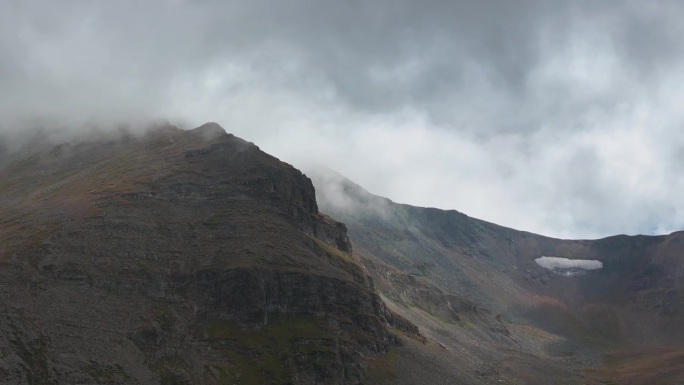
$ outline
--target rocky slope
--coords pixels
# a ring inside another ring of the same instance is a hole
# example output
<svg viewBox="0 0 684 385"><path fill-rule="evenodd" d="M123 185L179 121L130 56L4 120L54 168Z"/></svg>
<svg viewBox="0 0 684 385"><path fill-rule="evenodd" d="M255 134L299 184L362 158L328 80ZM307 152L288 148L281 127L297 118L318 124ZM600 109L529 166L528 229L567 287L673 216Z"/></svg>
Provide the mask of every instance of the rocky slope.
<svg viewBox="0 0 684 385"><path fill-rule="evenodd" d="M457 212L401 205L373 195L330 171L311 173L317 190L306 175L211 123L186 132L166 125L137 136L123 132L59 145L37 139L21 151L0 143L0 317L0 384L529 384L635 384L684 382L684 258L684 232L659 237L619 236L598 240L559 240L497 226ZM543 256L601 261L601 269L548 270L534 261Z"/></svg>
<svg viewBox="0 0 684 385"><path fill-rule="evenodd" d="M62 145L45 144L3 156L0 172L0 335L0 384L267 384L362 383L375 361L397 343L391 325L411 327L387 310L366 273L352 254L344 225L319 213L311 181L299 171L260 151L258 147L226 133L214 123L187 132L173 127L158 127L141 136L127 134Z"/></svg>
<svg viewBox="0 0 684 385"><path fill-rule="evenodd" d="M684 270L684 232L666 236L618 236L597 240L559 240L502 227L455 212L397 204L371 194L331 170L314 170L308 174L313 178L322 210L347 224L356 255L364 261L387 305L419 326L427 342L407 341L395 354L396 383L452 383L475 384L498 383L535 384L574 383L611 384L684 383L684 323L684 293L682 285ZM534 261L542 256L602 261L602 268L567 277L544 268Z"/></svg>

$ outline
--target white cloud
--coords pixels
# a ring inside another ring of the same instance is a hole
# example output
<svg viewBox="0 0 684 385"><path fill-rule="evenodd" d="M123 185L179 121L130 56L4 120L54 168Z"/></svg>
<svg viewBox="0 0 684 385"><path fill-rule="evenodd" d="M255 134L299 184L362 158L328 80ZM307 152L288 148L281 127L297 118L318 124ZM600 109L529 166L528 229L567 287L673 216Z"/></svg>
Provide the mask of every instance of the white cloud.
<svg viewBox="0 0 684 385"><path fill-rule="evenodd" d="M166 119L192 126L215 120L232 132L297 166L313 162L330 166L374 193L400 202L456 210L499 224L558 237L598 237L621 233L663 233L684 228L684 140L680 134L684 119L684 77L679 69L684 65L683 10L679 3L518 1L508 2L428 0L345 2L324 5L309 0L263 1L183 1L115 2L68 0L53 5L35 1L0 2L0 103L0 131L16 130L20 122L45 122L67 127L83 124Z"/></svg>

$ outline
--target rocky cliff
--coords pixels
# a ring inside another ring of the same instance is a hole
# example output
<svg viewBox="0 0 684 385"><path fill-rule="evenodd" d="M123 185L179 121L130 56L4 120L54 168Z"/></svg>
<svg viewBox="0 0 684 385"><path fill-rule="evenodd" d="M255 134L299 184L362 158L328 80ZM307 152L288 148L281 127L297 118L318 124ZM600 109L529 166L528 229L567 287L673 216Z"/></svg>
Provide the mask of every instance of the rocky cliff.
<svg viewBox="0 0 684 385"><path fill-rule="evenodd" d="M46 145L5 157L0 172L0 355L0 384L325 384L362 383L371 362L397 343L391 325L407 325L386 308L352 251L344 225L319 213L312 182L298 170L260 151L258 147L226 133L217 124L207 124L188 132L172 127L158 127L141 136L125 135L59 145Z"/></svg>

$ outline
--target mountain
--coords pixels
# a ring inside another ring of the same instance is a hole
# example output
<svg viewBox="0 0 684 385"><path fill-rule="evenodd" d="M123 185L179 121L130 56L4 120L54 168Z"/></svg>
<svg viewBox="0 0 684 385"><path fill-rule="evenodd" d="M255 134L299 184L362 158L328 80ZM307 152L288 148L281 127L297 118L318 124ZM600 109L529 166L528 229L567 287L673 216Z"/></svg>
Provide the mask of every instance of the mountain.
<svg viewBox="0 0 684 385"><path fill-rule="evenodd" d="M631 384L671 384L684 382L684 259L684 232L661 236L618 236L597 240L560 240L506 228L451 211L402 205L374 195L331 170L310 170L306 175L210 122L190 131L162 125L140 134L122 132L94 135L58 145L38 135L19 151L12 142L0 142L0 384Z"/></svg>
<svg viewBox="0 0 684 385"><path fill-rule="evenodd" d="M120 133L56 145L45 142L17 151L4 150L0 169L0 384L334 384L367 382L384 373L385 355L397 342L396 333L417 336L415 327L385 307L360 261L354 256L344 225L319 212L312 182L298 170L261 151L258 147L225 132L218 124L209 123L188 132L171 126L156 127L141 135Z"/></svg>
<svg viewBox="0 0 684 385"><path fill-rule="evenodd" d="M684 232L664 236L617 236L596 240L560 240L498 226L457 212L403 205L372 194L333 171L319 168L307 172L314 182L321 210L346 223L355 253L367 268L388 307L417 325L426 342L400 337L401 347L395 349L392 364L398 384L434 383L486 384L491 383L528 384L667 384L684 382L684 241ZM563 257L575 262L562 262Z"/></svg>

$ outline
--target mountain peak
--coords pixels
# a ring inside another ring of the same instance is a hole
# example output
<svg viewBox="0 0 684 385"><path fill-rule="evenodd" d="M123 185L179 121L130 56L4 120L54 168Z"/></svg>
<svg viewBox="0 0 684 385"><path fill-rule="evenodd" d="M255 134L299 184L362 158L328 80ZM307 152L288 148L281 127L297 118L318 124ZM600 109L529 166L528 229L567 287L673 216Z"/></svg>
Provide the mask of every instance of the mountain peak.
<svg viewBox="0 0 684 385"><path fill-rule="evenodd" d="M0 312L14 318L0 318L0 344L4 353L0 365L0 383L185 383L218 384L234 378L247 378L246 383L362 383L370 361L381 356L396 344L395 325L415 334L418 330L386 308L352 249L344 225L318 212L313 184L299 170L259 150L257 146L227 133L217 123L208 123L189 131L169 125L161 125L119 141L103 138L37 149L30 154L19 154L0 170L0 265ZM85 351L84 356L60 355L64 351ZM40 291L25 286L40 281ZM19 368L11 372L6 361ZM105 381L97 374L108 373ZM123 352L109 346L123 346Z"/></svg>
<svg viewBox="0 0 684 385"><path fill-rule="evenodd" d="M195 128L189 131L199 134L203 136L207 139L215 139L221 136L228 135L225 130L222 126L215 122L207 122L198 127Z"/></svg>

